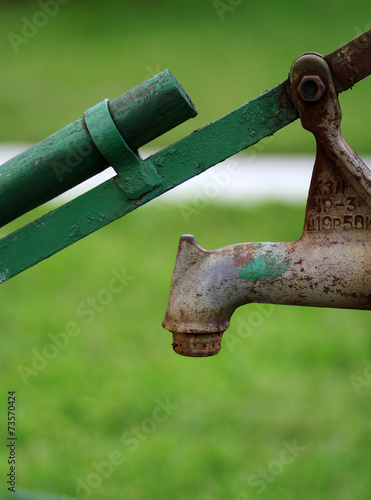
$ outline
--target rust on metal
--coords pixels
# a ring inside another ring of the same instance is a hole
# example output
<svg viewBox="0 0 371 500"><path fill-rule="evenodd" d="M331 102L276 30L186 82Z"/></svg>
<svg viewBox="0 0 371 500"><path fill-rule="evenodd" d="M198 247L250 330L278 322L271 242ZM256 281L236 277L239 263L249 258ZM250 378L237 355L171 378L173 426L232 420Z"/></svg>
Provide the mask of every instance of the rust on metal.
<svg viewBox="0 0 371 500"><path fill-rule="evenodd" d="M219 350L219 341L223 332L228 328L231 315L238 306L253 302L371 310L371 171L346 142L341 133L341 111L335 86L327 60L318 54L309 53L301 56L294 62L290 74L291 88L303 127L314 134L317 144L317 153L308 198L302 237L298 241L288 242L244 243L210 251L201 248L192 235L181 236L163 327L173 332L173 348L180 354L190 356L203 356L216 354Z"/></svg>
<svg viewBox="0 0 371 500"><path fill-rule="evenodd" d="M315 102L319 100L322 96L326 88L320 77L316 75L305 75L302 79L298 86L298 92L303 100L311 102Z"/></svg>
<svg viewBox="0 0 371 500"><path fill-rule="evenodd" d="M339 93L348 89L361 80L371 74L371 31L370 29L330 54L324 57L330 69L335 85L336 90Z"/></svg>
<svg viewBox="0 0 371 500"><path fill-rule="evenodd" d="M179 332L174 332L172 345L175 352L179 354L194 357L205 357L217 354L219 352L221 345L221 339L223 332L200 334L195 334L193 335L189 333Z"/></svg>

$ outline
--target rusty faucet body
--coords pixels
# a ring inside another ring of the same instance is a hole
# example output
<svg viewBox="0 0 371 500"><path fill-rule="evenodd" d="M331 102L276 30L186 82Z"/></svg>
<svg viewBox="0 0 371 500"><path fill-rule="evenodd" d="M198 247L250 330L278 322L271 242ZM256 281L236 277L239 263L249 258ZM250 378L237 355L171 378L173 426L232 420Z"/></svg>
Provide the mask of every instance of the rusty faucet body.
<svg viewBox="0 0 371 500"><path fill-rule="evenodd" d="M222 333L228 328L231 316L237 307L251 302L340 308L371 309L371 171L345 141L340 130L341 111L330 69L323 57L313 52L299 56L291 68L290 83L303 127L315 135L317 146L317 153L308 197L303 234L299 241L238 244L212 251L203 250L192 235L181 236L171 287L169 301L163 326L173 333L173 347L177 353L190 356L209 356L219 352Z"/></svg>

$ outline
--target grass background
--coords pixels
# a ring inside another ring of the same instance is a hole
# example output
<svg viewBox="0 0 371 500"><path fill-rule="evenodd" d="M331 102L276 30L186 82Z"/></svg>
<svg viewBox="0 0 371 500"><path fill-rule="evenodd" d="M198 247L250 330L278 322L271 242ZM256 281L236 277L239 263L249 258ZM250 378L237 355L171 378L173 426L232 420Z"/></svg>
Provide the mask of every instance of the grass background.
<svg viewBox="0 0 371 500"><path fill-rule="evenodd" d="M17 494L23 489L76 497L77 477L84 481L115 449L127 458L90 496L97 500L160 498L193 499L369 499L370 485L370 387L367 382L357 393L350 378L355 375L364 378L365 360L371 359L369 312L276 306L248 338L241 338L241 324L252 324L256 305L241 307L235 314L219 355L208 359L186 359L172 353L170 334L161 329L179 235L192 232L203 247L210 249L245 241L290 240L300 237L305 207L274 205L247 207L208 206L186 224L177 205L165 205L157 200L0 286L2 312L0 316L1 436L6 433L6 392L17 390ZM219 17L213 2L88 1L71 0L16 54L8 39L8 32L21 33L23 16L30 20L41 7L36 1L0 1L0 50L3 69L0 81L1 141L36 142L82 115L83 111L106 97L114 98L167 67L174 73L194 101L200 116L158 139L152 147L162 147L230 111L286 78L292 61L302 52L313 50L326 54L371 26L371 11L367 1L292 2L242 2ZM360 154L370 154L370 81L364 81L341 97L344 135ZM31 366L34 348L40 353L50 341L49 335L63 331L72 320L82 329L46 368L23 384L18 366ZM124 269L133 279L88 325L78 313L78 306L107 287L113 271ZM120 442L122 434L150 419L159 398L179 406L133 453ZM279 459L284 440L306 448L261 493L247 482L249 477ZM264 153L313 152L313 139L295 123L276 134ZM5 499L4 476L8 471L4 438L0 450L1 496Z"/></svg>
<svg viewBox="0 0 371 500"><path fill-rule="evenodd" d="M38 141L81 116L86 109L106 97L114 98L166 68L173 72L195 103L199 116L159 139L156 144L166 145L225 114L286 79L292 62L303 52L312 51L327 54L371 27L371 7L366 0L350 2L339 0L305 2L292 0L255 2L244 0L224 12L213 1L183 0L177 2L140 0L106 0L104 4L96 0L72 0L59 8L59 12L26 43L19 45L15 54L8 36L10 32L21 36L25 17L30 22L41 7L33 0L1 0L0 50L3 69L0 81L0 137L2 141ZM344 116L343 126L345 135L354 148L363 153L371 153L369 134L371 107L369 96L371 81L362 81L341 97ZM314 146L310 135L302 131L298 122L279 133L267 152L310 152Z"/></svg>
<svg viewBox="0 0 371 500"><path fill-rule="evenodd" d="M0 324L2 335L2 404L10 388L17 390L18 487L76 496L77 478L84 480L94 471L92 463L106 461L112 451L119 450L127 459L90 497L99 500L158 498L234 499L243 494L253 498L276 498L327 499L368 498L370 487L370 385L364 385L356 392L351 380L352 375L364 377L364 359L371 359L370 320L368 312L276 306L271 314L245 339L239 330L241 324L254 324L256 305L242 307L234 315L231 328L224 334L223 347L219 355L208 359L182 358L172 352L170 334L161 328L178 238L182 232L193 232L204 247L213 248L244 240L295 239L301 232L303 209L276 205L246 209L208 206L186 226L177 207L170 209L158 202L153 202L1 286L3 311ZM70 321L76 322L82 330L59 355L24 385L17 366L31 367L33 348L41 353L50 342L49 334L63 331ZM107 286L113 271L123 268L134 278L88 325L78 313L78 306ZM158 397L179 406L134 453L120 442L121 435L151 417ZM246 482L250 476L279 458L283 441L294 442L307 449L274 480L261 495ZM3 471L6 457L2 446L0 457ZM2 411L2 428L6 424Z"/></svg>

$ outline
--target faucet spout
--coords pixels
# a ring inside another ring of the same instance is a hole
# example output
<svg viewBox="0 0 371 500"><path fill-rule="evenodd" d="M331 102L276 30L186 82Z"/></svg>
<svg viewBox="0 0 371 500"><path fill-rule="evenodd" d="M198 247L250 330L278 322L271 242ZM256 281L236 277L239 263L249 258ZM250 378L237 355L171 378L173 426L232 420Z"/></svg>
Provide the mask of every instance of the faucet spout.
<svg viewBox="0 0 371 500"><path fill-rule="evenodd" d="M173 348L177 353L189 356L209 356L219 353L222 333L228 328L232 314L239 306L254 302L263 303L325 307L371 309L371 280L369 275L365 281L365 268L370 274L371 262L371 255L366 241L359 241L357 245L348 242L321 241L303 236L300 240L292 242L247 243L228 246L214 251L207 251L201 248L192 235L185 235L180 238L178 253L170 290L170 296L163 326L173 333Z"/></svg>

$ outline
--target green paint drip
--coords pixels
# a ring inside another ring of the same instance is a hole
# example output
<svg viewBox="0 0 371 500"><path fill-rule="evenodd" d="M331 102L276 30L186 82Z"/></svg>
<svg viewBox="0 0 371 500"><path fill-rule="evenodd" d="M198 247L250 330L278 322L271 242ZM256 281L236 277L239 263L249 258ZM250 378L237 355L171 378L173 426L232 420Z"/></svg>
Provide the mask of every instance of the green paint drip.
<svg viewBox="0 0 371 500"><path fill-rule="evenodd" d="M260 249L258 255L252 260L247 263L243 268L239 270L238 275L239 278L249 281L267 281L269 282L282 277L289 268L291 264L291 260L282 260L278 257L270 252L262 254L262 249Z"/></svg>

